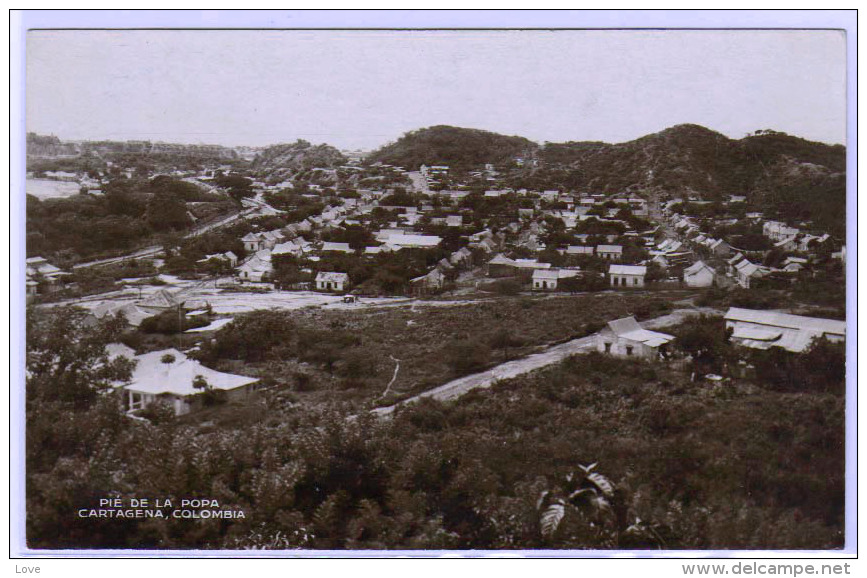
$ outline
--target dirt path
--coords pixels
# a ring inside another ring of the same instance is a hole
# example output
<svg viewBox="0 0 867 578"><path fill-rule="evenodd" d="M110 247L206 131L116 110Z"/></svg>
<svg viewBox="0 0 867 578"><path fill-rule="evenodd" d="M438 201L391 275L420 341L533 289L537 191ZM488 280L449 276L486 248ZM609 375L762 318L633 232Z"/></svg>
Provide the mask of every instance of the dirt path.
<svg viewBox="0 0 867 578"><path fill-rule="evenodd" d="M593 350L596 345L596 334L549 347L545 351L507 362L480 373L469 375L452 381L387 407L377 408L371 411L377 415L390 415L396 407L426 398L431 398L442 401L453 400L473 389L490 387L495 381L512 378L562 361L573 355ZM710 308L677 309L671 313L642 323L643 328L654 329L676 325L688 317L703 314L720 314L721 312Z"/></svg>

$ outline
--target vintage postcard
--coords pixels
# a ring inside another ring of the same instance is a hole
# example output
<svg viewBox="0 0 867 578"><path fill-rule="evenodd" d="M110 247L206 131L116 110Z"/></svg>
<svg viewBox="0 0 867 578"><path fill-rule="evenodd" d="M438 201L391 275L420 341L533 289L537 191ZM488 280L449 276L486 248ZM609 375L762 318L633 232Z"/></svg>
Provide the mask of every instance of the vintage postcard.
<svg viewBox="0 0 867 578"><path fill-rule="evenodd" d="M17 285L26 340L11 407L20 426L20 550L31 555L180 551L254 553L522 552L555 555L573 552L844 551L851 543L846 459L847 373L849 275L854 221L847 222L847 130L847 32L839 27L613 28L575 25L569 28L293 29L233 27L31 26L24 33L24 84L19 203L22 209Z"/></svg>

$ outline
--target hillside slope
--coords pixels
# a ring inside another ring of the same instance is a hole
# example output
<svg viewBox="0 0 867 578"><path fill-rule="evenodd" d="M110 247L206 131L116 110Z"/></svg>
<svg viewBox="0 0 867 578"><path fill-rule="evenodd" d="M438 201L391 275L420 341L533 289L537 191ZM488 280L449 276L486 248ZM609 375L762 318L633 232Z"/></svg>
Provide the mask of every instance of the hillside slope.
<svg viewBox="0 0 867 578"><path fill-rule="evenodd" d="M461 172L476 168L487 163L498 164L511 162L515 157L522 156L536 150L539 145L527 139L517 136L508 136L481 130L439 125L406 133L395 142L384 146L371 153L365 160L372 162L380 162L401 166L409 170L417 170L420 165L449 165L454 171Z"/></svg>
<svg viewBox="0 0 867 578"><path fill-rule="evenodd" d="M578 191L601 192L653 191L674 196L697 195L708 200L722 200L728 195L745 195L757 206L781 217L795 220L811 219L839 235L843 229L845 210L845 146L814 142L781 133L766 131L740 139L732 139L698 125L679 125L626 143L612 144L593 142L548 143L538 151L538 167L529 167L514 177L513 185L534 188L564 187Z"/></svg>

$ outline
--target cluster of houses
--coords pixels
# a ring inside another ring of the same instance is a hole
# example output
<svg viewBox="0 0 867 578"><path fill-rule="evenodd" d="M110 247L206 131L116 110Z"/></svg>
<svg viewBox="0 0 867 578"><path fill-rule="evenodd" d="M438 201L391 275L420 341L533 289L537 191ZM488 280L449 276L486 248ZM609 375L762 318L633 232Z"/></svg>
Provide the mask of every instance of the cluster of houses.
<svg viewBox="0 0 867 578"><path fill-rule="evenodd" d="M26 258L25 265L25 277L26 293L27 299L31 299L37 295L43 293L51 293L57 291L63 287L64 278L71 274L64 271L48 262L46 259L40 256Z"/></svg>
<svg viewBox="0 0 867 578"><path fill-rule="evenodd" d="M756 310L732 307L724 315L725 330L731 332L731 342L739 346L762 350L778 347L793 353L804 353L816 339L823 338L832 343L841 343L845 341L846 321L819 318L764 310ZM668 344L674 340L675 336L642 328L633 316L611 321L596 335L596 348L599 352L618 357L633 357L656 360L666 356Z"/></svg>
<svg viewBox="0 0 867 578"><path fill-rule="evenodd" d="M683 200L677 199L668 202L663 210L679 237L668 239L651 253L655 261L665 268L675 265L684 267L684 280L688 286L702 287L712 284L722 276L743 288L750 288L755 281L773 274L795 274L806 267L816 249L831 240L829 234L814 235L778 221L765 220L761 212L746 213L746 219L753 224L761 223L763 235L772 243L772 248L787 253L796 253L800 255L788 255L779 267L768 267L761 264L768 251L749 251L737 248L724 239L715 238L703 232L691 217L669 212L668 208ZM737 223L737 219L716 219L717 225L731 225ZM745 202L745 196L732 196L728 204ZM714 263L708 263L700 260L693 262L697 251ZM844 252L832 256L843 259Z"/></svg>

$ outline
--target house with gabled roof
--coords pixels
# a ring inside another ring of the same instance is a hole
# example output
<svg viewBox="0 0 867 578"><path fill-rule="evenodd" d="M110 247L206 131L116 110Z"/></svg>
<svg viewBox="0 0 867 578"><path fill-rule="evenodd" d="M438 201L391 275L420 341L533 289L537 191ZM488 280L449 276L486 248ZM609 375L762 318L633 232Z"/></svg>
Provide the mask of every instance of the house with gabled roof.
<svg viewBox="0 0 867 578"><path fill-rule="evenodd" d="M731 246L723 239L718 239L711 243L708 247L712 255L720 257L725 257L730 254L731 250Z"/></svg>
<svg viewBox="0 0 867 578"><path fill-rule="evenodd" d="M245 250L249 253L254 253L262 248L262 242L258 235L251 232L246 234L241 240L244 244Z"/></svg>
<svg viewBox="0 0 867 578"><path fill-rule="evenodd" d="M242 399L255 389L255 385L259 382L258 378L225 373L210 369L176 349L167 349L134 356L133 360L137 362L129 382L121 385L126 395L126 404L129 411L140 410L157 401L167 402L176 415L183 415L202 405L204 393L209 389L222 392L229 400ZM206 384L205 389L197 388L195 384Z"/></svg>
<svg viewBox="0 0 867 578"><path fill-rule="evenodd" d="M272 272L271 252L268 248L258 251L237 268L238 276L241 280L255 282L263 282L267 280Z"/></svg>
<svg viewBox="0 0 867 578"><path fill-rule="evenodd" d="M611 261L618 261L622 259L623 251L623 247L619 245L598 245L596 248L596 255L601 258Z"/></svg>
<svg viewBox="0 0 867 578"><path fill-rule="evenodd" d="M315 282L317 290L326 291L342 292L348 289L350 281L348 274L341 272L322 272L322 271L316 274Z"/></svg>
<svg viewBox="0 0 867 578"><path fill-rule="evenodd" d="M611 286L618 288L643 288L645 284L645 277L647 273L647 266L611 264L609 268L608 274Z"/></svg>
<svg viewBox="0 0 867 578"><path fill-rule="evenodd" d="M446 281L446 276L444 272L437 267L428 273L410 280L410 285L413 293L419 295L424 295L434 293L443 289Z"/></svg>
<svg viewBox="0 0 867 578"><path fill-rule="evenodd" d="M564 279L577 277L580 273L579 269L553 269L537 269L533 271L532 278L532 286L534 290L547 290L551 291L557 289L559 281Z"/></svg>
<svg viewBox="0 0 867 578"><path fill-rule="evenodd" d="M152 315L158 314L170 309L176 308L182 305L183 301L177 298L176 296L164 289L159 289L151 295L136 304L142 310Z"/></svg>
<svg viewBox="0 0 867 578"><path fill-rule="evenodd" d="M52 292L61 288L63 278L71 274L51 264L44 258L39 256L27 258L25 262L26 269L25 274L28 292L28 296L36 295L39 291Z"/></svg>
<svg viewBox="0 0 867 578"><path fill-rule="evenodd" d="M764 268L757 265L744 258L737 262L734 266L735 271L734 275L737 282L741 287L746 288L750 287L751 280L758 279L765 276L768 271Z"/></svg>
<svg viewBox="0 0 867 578"><path fill-rule="evenodd" d="M658 359L668 343L674 339L673 335L643 329L634 317L630 317L610 321L597 335L597 352L620 357L634 357L652 360Z"/></svg>
<svg viewBox="0 0 867 578"><path fill-rule="evenodd" d="M715 270L700 260L683 270L683 279L686 285L690 287L709 287L713 285L715 277Z"/></svg>
<svg viewBox="0 0 867 578"><path fill-rule="evenodd" d="M565 253L567 255L580 255L593 256L595 252L595 247L591 246L570 245L566 248Z"/></svg>

